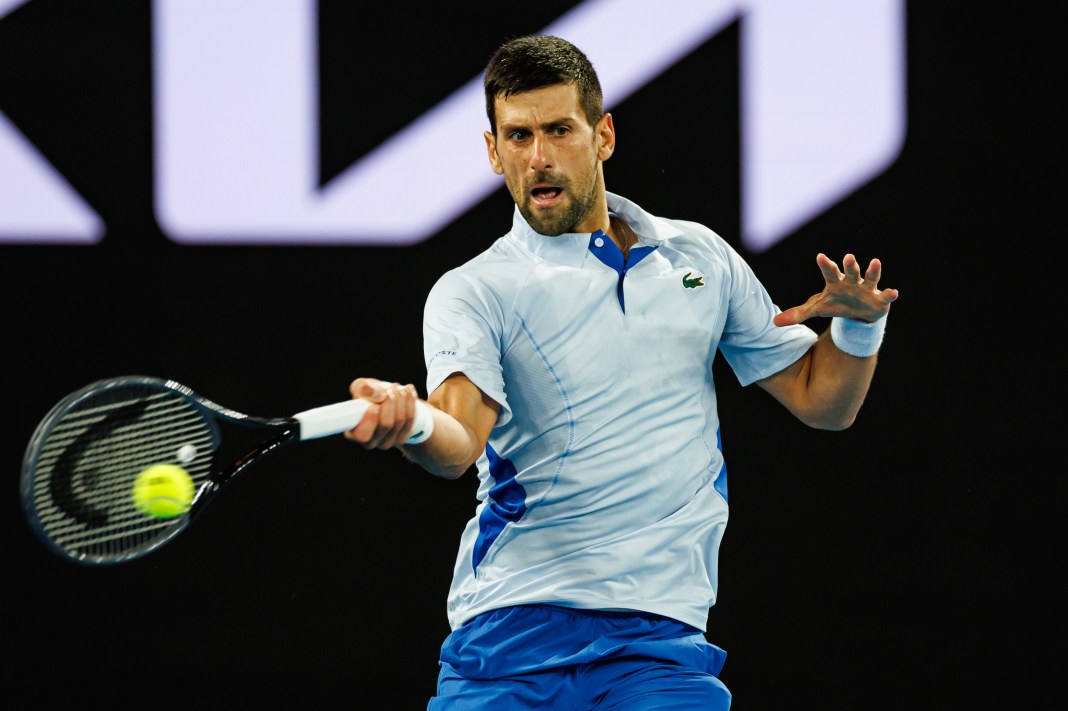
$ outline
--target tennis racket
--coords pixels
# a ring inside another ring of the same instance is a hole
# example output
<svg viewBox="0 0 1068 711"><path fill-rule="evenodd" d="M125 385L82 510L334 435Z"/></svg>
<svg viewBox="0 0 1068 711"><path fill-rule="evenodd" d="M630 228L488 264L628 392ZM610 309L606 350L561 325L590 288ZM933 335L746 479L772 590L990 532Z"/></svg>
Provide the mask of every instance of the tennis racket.
<svg viewBox="0 0 1068 711"><path fill-rule="evenodd" d="M282 418L254 417L220 406L176 382L147 376L123 376L99 380L65 397L41 420L27 447L22 466L20 490L23 509L34 532L54 553L84 565L101 565L133 560L151 553L183 531L228 482L251 465L286 444L339 434L357 426L370 402L356 399L319 407ZM141 471L154 464L175 464L185 469L193 478L195 494L190 509L176 517L163 519L144 515L133 502L132 484ZM222 454L222 430L235 434L234 427L248 431L256 445L240 457ZM419 401L411 444L426 439L433 424L428 409Z"/></svg>

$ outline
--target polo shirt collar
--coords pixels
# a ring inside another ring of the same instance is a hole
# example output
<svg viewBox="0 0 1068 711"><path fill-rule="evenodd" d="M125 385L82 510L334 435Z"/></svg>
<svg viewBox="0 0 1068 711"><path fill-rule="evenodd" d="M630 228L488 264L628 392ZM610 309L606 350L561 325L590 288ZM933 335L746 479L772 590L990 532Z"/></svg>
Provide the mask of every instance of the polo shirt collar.
<svg viewBox="0 0 1068 711"><path fill-rule="evenodd" d="M513 224L508 238L517 240L527 250L544 259L566 266L580 267L587 256L592 233L566 233L556 236L545 236L533 230L525 220L516 205L513 214ZM609 213L619 216L625 220L638 237L640 246L658 247L662 242L680 234L679 230L666 221L646 212L636 204L611 192L606 192Z"/></svg>

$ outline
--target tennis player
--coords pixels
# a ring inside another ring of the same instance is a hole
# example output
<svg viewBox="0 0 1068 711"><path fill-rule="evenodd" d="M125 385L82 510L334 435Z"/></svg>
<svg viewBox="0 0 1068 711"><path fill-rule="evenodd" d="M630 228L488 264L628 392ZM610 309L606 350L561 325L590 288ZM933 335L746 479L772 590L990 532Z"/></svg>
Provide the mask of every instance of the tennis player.
<svg viewBox="0 0 1068 711"><path fill-rule="evenodd" d="M455 479L477 464L479 502L461 537L446 608L452 631L441 647L438 687L428 709L729 709L731 694L718 677L726 652L705 639L706 623L718 590L717 556L728 518L728 493L712 364L718 350L744 386L754 382L810 427L837 431L852 425L869 389L895 289L878 289L882 264L874 258L863 273L854 255L844 255L841 267L822 253L815 258L825 286L804 304L780 311L748 264L719 235L699 223L656 216L631 200L606 191L603 164L615 151L613 115L604 112L598 76L583 52L560 37L527 35L504 43L486 66L484 85L490 129L484 133L490 167L502 177L516 204L510 230L480 255L443 275L426 298L423 328L432 435L411 445L416 387L360 377L350 385L352 395L376 403L347 437L369 448L397 448L432 474ZM818 336L804 321L830 316L831 326Z"/></svg>

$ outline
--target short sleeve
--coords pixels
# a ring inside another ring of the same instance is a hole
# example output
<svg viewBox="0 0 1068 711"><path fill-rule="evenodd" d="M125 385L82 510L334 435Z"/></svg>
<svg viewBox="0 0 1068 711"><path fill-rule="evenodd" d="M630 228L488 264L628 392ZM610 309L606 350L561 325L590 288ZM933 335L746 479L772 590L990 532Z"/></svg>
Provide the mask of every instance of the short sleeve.
<svg viewBox="0 0 1068 711"><path fill-rule="evenodd" d="M735 373L740 383L745 386L782 370L802 357L817 339L817 335L806 323L780 327L775 325L772 320L780 311L749 265L729 245L726 254L731 273L730 306L719 349Z"/></svg>
<svg viewBox="0 0 1068 711"><path fill-rule="evenodd" d="M424 356L427 370L426 386L428 395L453 373L462 373L484 393L501 406L497 425L506 423L512 417L505 393L501 356L504 328L504 314L499 295L488 285L461 271L454 270L442 276L431 290L425 303L423 325Z"/></svg>

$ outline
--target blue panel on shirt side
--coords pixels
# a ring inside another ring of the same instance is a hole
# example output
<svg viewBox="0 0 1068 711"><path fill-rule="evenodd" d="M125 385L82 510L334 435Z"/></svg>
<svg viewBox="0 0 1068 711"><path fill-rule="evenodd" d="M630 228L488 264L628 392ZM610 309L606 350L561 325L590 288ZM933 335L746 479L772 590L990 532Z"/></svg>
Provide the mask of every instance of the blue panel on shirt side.
<svg viewBox="0 0 1068 711"><path fill-rule="evenodd" d="M509 460L501 458L487 442L486 451L491 475L495 483L490 490L487 504L480 515L479 524L479 533L473 550L472 565L476 575L478 567L490 547L509 522L518 521L526 511L526 491L515 479L517 472L513 463Z"/></svg>
<svg viewBox="0 0 1068 711"><path fill-rule="evenodd" d="M728 500L728 491L727 472L726 468L725 457L723 457L723 463L719 474L714 484L715 490L720 493L725 502ZM723 454L721 435L721 431L717 427L717 449Z"/></svg>

